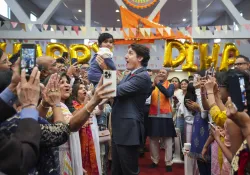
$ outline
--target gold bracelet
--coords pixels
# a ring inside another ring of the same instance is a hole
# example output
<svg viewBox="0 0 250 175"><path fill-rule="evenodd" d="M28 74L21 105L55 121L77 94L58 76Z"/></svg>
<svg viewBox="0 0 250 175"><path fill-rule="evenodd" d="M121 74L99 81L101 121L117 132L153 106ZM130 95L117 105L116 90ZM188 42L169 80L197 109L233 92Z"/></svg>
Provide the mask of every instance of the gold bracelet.
<svg viewBox="0 0 250 175"><path fill-rule="evenodd" d="M48 109L51 107L47 107L42 104L43 102L42 100L40 104L43 108Z"/></svg>

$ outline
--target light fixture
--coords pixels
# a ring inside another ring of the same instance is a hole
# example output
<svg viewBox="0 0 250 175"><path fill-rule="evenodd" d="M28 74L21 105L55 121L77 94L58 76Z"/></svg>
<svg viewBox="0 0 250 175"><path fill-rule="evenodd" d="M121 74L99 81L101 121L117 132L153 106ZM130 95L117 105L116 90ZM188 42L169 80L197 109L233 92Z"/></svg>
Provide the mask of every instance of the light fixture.
<svg viewBox="0 0 250 175"><path fill-rule="evenodd" d="M64 1L63 3L66 8L68 8L68 7Z"/></svg>
<svg viewBox="0 0 250 175"><path fill-rule="evenodd" d="M189 11L192 12L192 10Z"/></svg>
<svg viewBox="0 0 250 175"><path fill-rule="evenodd" d="M221 41L221 39L214 39L214 43L220 43Z"/></svg>
<svg viewBox="0 0 250 175"><path fill-rule="evenodd" d="M80 10L79 8L78 12L82 12L81 8Z"/></svg>
<svg viewBox="0 0 250 175"><path fill-rule="evenodd" d="M175 72L182 72L182 70L175 70Z"/></svg>
<svg viewBox="0 0 250 175"><path fill-rule="evenodd" d="M51 43L56 43L58 41L55 39L51 39L51 41L50 39Z"/></svg>
<svg viewBox="0 0 250 175"><path fill-rule="evenodd" d="M240 13L241 16L243 16L243 13Z"/></svg>
<svg viewBox="0 0 250 175"><path fill-rule="evenodd" d="M120 20L121 19L117 19L118 23Z"/></svg>
<svg viewBox="0 0 250 175"><path fill-rule="evenodd" d="M79 19L75 16L73 17L77 20Z"/></svg>
<svg viewBox="0 0 250 175"><path fill-rule="evenodd" d="M186 18L182 18L184 19L181 21L185 22L186 20Z"/></svg>
<svg viewBox="0 0 250 175"><path fill-rule="evenodd" d="M119 12L118 8L115 12L119 13Z"/></svg>

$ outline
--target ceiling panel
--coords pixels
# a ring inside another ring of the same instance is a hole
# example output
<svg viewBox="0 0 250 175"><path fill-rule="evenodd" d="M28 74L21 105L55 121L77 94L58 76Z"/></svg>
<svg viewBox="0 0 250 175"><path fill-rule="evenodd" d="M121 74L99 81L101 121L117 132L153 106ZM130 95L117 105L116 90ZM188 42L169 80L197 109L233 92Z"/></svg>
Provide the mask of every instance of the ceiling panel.
<svg viewBox="0 0 250 175"><path fill-rule="evenodd" d="M164 6L161 11L160 23L167 26L174 27L178 27L187 26L191 24L191 0L168 0ZM120 13L116 13L115 10L119 9L118 5L116 4L115 0L91 0L91 14L92 26L117 27L121 27L121 22L116 21L120 18ZM85 0L66 0L60 6L52 18L59 24L66 25L85 25ZM198 0L199 25L208 25L212 23L222 15L225 11L222 4L221 4L220 0ZM149 16L154 9L158 3L157 3L152 7L141 10L135 9L128 6L128 9L137 14L144 17ZM51 0L30 0L36 5L43 10L48 6ZM231 0L235 4L237 4L244 0ZM77 12L80 8L83 12ZM183 18L187 19L183 22Z"/></svg>

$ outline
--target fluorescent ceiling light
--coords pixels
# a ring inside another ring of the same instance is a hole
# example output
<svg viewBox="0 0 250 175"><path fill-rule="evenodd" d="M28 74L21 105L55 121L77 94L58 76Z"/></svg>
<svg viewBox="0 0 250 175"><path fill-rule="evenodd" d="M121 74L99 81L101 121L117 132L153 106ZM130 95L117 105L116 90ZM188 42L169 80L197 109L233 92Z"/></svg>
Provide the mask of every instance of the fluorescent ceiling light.
<svg viewBox="0 0 250 175"><path fill-rule="evenodd" d="M186 18L182 18L184 19L181 21L185 22L186 20Z"/></svg>
<svg viewBox="0 0 250 175"><path fill-rule="evenodd" d="M189 11L192 12L192 10Z"/></svg>
<svg viewBox="0 0 250 175"><path fill-rule="evenodd" d="M68 7L64 1L63 3L66 8L68 8Z"/></svg>
<svg viewBox="0 0 250 175"><path fill-rule="evenodd" d="M120 11L118 10L114 11L118 13Z"/></svg>
<svg viewBox="0 0 250 175"><path fill-rule="evenodd" d="M243 16L243 13L240 13L241 16Z"/></svg>
<svg viewBox="0 0 250 175"><path fill-rule="evenodd" d="M78 12L82 12L81 8L80 10L79 8Z"/></svg>
<svg viewBox="0 0 250 175"><path fill-rule="evenodd" d="M75 16L73 17L77 20L79 19Z"/></svg>
<svg viewBox="0 0 250 175"><path fill-rule="evenodd" d="M175 70L175 72L182 72L182 70Z"/></svg>
<svg viewBox="0 0 250 175"><path fill-rule="evenodd" d="M221 41L221 39L214 39L214 43L220 43Z"/></svg>
<svg viewBox="0 0 250 175"><path fill-rule="evenodd" d="M55 39L51 39L51 41L50 39L51 43L56 43L58 41Z"/></svg>
<svg viewBox="0 0 250 175"><path fill-rule="evenodd" d="M118 23L120 20L121 19L117 19Z"/></svg>

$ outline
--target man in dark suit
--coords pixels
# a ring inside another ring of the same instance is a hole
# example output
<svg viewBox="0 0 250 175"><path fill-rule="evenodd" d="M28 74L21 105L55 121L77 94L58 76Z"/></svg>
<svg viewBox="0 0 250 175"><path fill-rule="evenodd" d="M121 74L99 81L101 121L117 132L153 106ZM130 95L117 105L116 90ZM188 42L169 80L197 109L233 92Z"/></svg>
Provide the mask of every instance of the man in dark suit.
<svg viewBox="0 0 250 175"><path fill-rule="evenodd" d="M28 82L27 81L25 75L25 71L22 71L21 83L18 89L18 98L22 105L22 110L20 113L20 117L21 119L19 123L15 133L10 136L12 137L7 137L2 133L0 131L0 174L5 173L9 175L13 175L20 174L18 175L28 174L28 171L32 169L35 165L37 161L39 153L39 145L41 133L40 127L37 122L38 118L38 112L36 109L40 93L40 72L35 67L32 73ZM16 97L13 93L16 91L16 87L20 80L20 76L18 74L18 66L14 70L11 83L0 95L0 123L12 116L16 113L12 107ZM21 62L17 61L17 66Z"/></svg>
<svg viewBox="0 0 250 175"><path fill-rule="evenodd" d="M146 70L145 66L146 67L150 58L150 52L148 48L142 45L136 44L132 44L129 48L127 53L125 57L127 70L131 71L119 84L117 87L117 95L114 101L112 111L112 175L135 175L140 173L138 163L139 154L138 149L141 144L143 144L144 136L144 126L143 111L146 99L151 90L151 81L149 75Z"/></svg>

